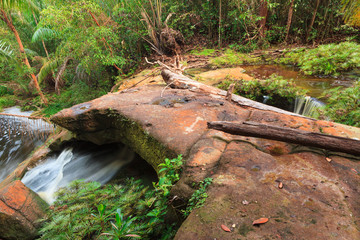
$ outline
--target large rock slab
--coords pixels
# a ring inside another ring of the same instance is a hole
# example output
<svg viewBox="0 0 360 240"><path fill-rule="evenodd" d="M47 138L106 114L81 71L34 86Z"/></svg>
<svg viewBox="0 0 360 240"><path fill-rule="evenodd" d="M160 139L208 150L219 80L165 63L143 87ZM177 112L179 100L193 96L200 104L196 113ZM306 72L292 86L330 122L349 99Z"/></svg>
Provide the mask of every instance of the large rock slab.
<svg viewBox="0 0 360 240"><path fill-rule="evenodd" d="M325 150L258 138L235 136L207 128L207 121L252 121L351 138L360 138L360 129L339 124L245 107L238 106L213 95L186 90L174 89L164 89L164 86L145 86L120 93L109 94L100 98L62 111L53 117L54 122L74 132L79 139L101 144L121 141L130 146L155 168L164 158L184 154L186 162L180 181L172 188L172 194L185 201L192 195L194 184L208 177L213 178L213 183L208 190L209 197L202 208L195 209L184 222L176 235L177 239L359 239L360 207L359 191L360 183L360 170L359 157ZM270 218L269 222L260 226L252 226L252 221L262 217ZM222 224L232 227L232 232L226 232L221 229ZM281 181L283 188L277 187Z"/></svg>

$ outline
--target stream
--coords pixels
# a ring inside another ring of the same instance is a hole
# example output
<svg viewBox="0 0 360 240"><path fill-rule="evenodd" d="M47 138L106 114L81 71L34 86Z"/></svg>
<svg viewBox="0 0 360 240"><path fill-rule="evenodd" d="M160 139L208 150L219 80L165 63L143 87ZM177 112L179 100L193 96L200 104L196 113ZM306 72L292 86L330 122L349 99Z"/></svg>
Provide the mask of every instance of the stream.
<svg viewBox="0 0 360 240"><path fill-rule="evenodd" d="M39 119L27 119L29 118L0 115L0 182L6 178L17 166L20 163L25 160L34 149L44 143L45 139L52 130L53 126ZM6 108L2 113L15 115L30 116L31 112L21 112L18 107Z"/></svg>
<svg viewBox="0 0 360 240"><path fill-rule="evenodd" d="M60 188L67 186L72 180L82 179L86 181L96 181L104 184L116 177L141 177L145 183L149 184L157 178L155 171L148 164L129 148L121 144L111 144L100 146L86 142L75 142L70 145L59 152L55 152L26 173L21 181L28 187L40 195L44 200L50 204L54 203L55 197L54 193ZM16 169L17 166L29 156L31 152L44 143L46 139L53 130L53 126L40 119L30 119L23 117L18 117L14 115L30 116L31 112L21 112L18 107L5 109L3 113L13 115L0 115L0 182ZM126 169L121 169L126 165Z"/></svg>

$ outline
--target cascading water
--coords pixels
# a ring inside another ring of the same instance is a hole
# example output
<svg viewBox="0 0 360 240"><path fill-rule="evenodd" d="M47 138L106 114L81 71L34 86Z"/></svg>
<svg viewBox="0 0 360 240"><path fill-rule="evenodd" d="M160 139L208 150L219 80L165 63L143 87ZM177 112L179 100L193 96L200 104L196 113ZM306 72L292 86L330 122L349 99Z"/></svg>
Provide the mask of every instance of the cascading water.
<svg viewBox="0 0 360 240"><path fill-rule="evenodd" d="M318 109L324 106L325 106L325 104L317 99L309 96L303 97L304 96L300 96L295 99L295 103L294 112L295 113L306 116L310 117L314 117L317 112Z"/></svg>
<svg viewBox="0 0 360 240"><path fill-rule="evenodd" d="M121 145L112 145L101 149L97 149L92 146L92 150L87 149L83 150L76 148L67 148L62 151L60 155L49 158L45 161L29 171L25 175L22 179L22 182L28 187L39 194L42 198L50 204L55 200L54 194L59 188L67 186L72 181L78 179L83 179L86 181L96 181L105 184L115 176L121 167L130 162L134 158L135 153L126 147Z"/></svg>
<svg viewBox="0 0 360 240"><path fill-rule="evenodd" d="M20 163L25 160L32 151L38 146L42 144L50 132L53 131L53 126L40 119L29 119L25 117L18 117L14 115L30 116L31 112L21 112L18 108L15 107L6 109L1 113L9 115L0 115L0 182L6 178L17 166Z"/></svg>

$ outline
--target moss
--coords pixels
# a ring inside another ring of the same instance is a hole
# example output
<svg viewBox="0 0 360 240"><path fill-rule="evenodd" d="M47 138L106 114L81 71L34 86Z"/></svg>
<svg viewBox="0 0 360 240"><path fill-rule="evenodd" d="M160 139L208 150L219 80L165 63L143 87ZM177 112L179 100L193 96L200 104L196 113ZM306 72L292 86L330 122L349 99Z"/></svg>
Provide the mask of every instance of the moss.
<svg viewBox="0 0 360 240"><path fill-rule="evenodd" d="M121 142L130 147L152 166L158 173L158 165L164 162L164 158L175 158L178 154L168 148L146 132L139 123L129 119L121 115L116 111L107 109L105 113L97 113L93 112L91 115L95 116L94 121L103 125L103 130L95 132L82 132L76 133L78 139L93 142L98 144L109 143L117 141ZM78 122L82 122L80 119Z"/></svg>
<svg viewBox="0 0 360 240"><path fill-rule="evenodd" d="M193 50L192 49L191 54L199 56L210 56L214 54L215 53L215 49L203 49L201 50Z"/></svg>

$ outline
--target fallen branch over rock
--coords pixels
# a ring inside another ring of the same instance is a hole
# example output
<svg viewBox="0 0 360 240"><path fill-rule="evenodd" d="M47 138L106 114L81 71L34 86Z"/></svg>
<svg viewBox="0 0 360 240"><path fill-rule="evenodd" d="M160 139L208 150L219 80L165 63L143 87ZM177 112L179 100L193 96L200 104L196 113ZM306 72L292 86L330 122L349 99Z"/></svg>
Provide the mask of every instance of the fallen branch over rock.
<svg viewBox="0 0 360 240"><path fill-rule="evenodd" d="M222 90L193 80L181 74L175 73L167 69L163 69L161 73L164 80L170 87L180 89L188 89L191 91L198 91L207 93L214 96L218 98L223 96L224 98L228 95L227 91ZM256 109L275 112L288 115L296 116L308 119L310 118L297 114L264 104L254 101L237 95L231 94L231 101L243 107L251 107Z"/></svg>
<svg viewBox="0 0 360 240"><path fill-rule="evenodd" d="M302 130L268 125L255 122L237 122L216 121L212 122L208 122L208 128L223 131L231 134L244 136L259 137L269 139L276 140L308 146L321 148L333 151L347 153L359 156L360 154L360 141L353 139L317 133Z"/></svg>

